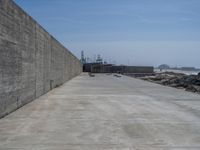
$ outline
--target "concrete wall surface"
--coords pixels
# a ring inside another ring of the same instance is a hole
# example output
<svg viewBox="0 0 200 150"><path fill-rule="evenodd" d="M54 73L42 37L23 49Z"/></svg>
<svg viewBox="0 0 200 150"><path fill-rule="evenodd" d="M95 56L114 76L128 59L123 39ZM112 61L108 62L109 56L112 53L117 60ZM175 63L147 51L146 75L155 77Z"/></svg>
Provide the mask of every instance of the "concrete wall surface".
<svg viewBox="0 0 200 150"><path fill-rule="evenodd" d="M153 73L154 72L154 68L151 66L127 66L124 68L124 72L127 73Z"/></svg>
<svg viewBox="0 0 200 150"><path fill-rule="evenodd" d="M154 72L154 68L151 66L112 66L112 72L115 73L123 73L121 74L128 73L152 73Z"/></svg>
<svg viewBox="0 0 200 150"><path fill-rule="evenodd" d="M0 118L24 105L44 94L74 77L78 75L82 72L82 65L78 59L69 51L56 40L46 31L33 19L28 15L18 6L11 0L0 0Z"/></svg>

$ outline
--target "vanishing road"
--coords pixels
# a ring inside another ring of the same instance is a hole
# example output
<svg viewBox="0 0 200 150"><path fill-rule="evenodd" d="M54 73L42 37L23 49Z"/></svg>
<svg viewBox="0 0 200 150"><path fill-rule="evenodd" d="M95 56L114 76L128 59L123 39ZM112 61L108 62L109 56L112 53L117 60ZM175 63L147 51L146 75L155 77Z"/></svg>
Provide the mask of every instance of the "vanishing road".
<svg viewBox="0 0 200 150"><path fill-rule="evenodd" d="M123 76L118 78L112 75L99 74L94 77L90 77L86 74L82 74L58 88L52 91L20 109L0 120L0 150L200 150L200 95L195 94L172 88L163 86L140 80Z"/></svg>

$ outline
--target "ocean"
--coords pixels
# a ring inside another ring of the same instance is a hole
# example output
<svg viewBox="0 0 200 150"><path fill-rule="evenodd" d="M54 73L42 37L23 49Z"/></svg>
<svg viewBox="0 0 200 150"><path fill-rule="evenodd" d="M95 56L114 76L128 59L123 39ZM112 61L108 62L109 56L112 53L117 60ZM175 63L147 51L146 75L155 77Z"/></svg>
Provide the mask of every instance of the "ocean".
<svg viewBox="0 0 200 150"><path fill-rule="evenodd" d="M161 71L159 70L161 69L155 69L153 70L157 73L160 73L168 71L169 72L182 73L188 75L197 75L200 71L189 71L179 70L169 69L165 69Z"/></svg>

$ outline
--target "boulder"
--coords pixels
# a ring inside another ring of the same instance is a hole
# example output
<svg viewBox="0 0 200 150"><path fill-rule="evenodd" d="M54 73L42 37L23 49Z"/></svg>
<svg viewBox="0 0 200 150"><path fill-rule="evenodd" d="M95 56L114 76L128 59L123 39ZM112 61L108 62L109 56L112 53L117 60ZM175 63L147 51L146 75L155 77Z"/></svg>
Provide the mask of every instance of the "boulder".
<svg viewBox="0 0 200 150"><path fill-rule="evenodd" d="M196 92L200 93L200 86L190 85L186 88L186 91L195 92Z"/></svg>

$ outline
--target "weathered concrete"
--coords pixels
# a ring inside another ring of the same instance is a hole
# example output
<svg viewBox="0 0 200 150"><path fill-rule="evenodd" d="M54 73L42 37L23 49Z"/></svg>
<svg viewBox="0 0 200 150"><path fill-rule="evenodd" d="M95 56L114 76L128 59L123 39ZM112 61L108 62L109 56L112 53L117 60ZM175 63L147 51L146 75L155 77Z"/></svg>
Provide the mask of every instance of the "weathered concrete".
<svg viewBox="0 0 200 150"><path fill-rule="evenodd" d="M77 77L58 88L43 96L4 118L0 120L0 149L3 150L200 150L200 96L195 94L172 88L163 86L148 82L123 76L119 78L109 75L98 74L94 77L90 77L86 74L82 74L81 76Z"/></svg>
<svg viewBox="0 0 200 150"><path fill-rule="evenodd" d="M82 66L78 59L73 55L57 41L36 22L11 0L0 0L0 118L31 101L40 96L46 93L51 89L56 87L67 81L73 77L80 74L82 70Z"/></svg>

